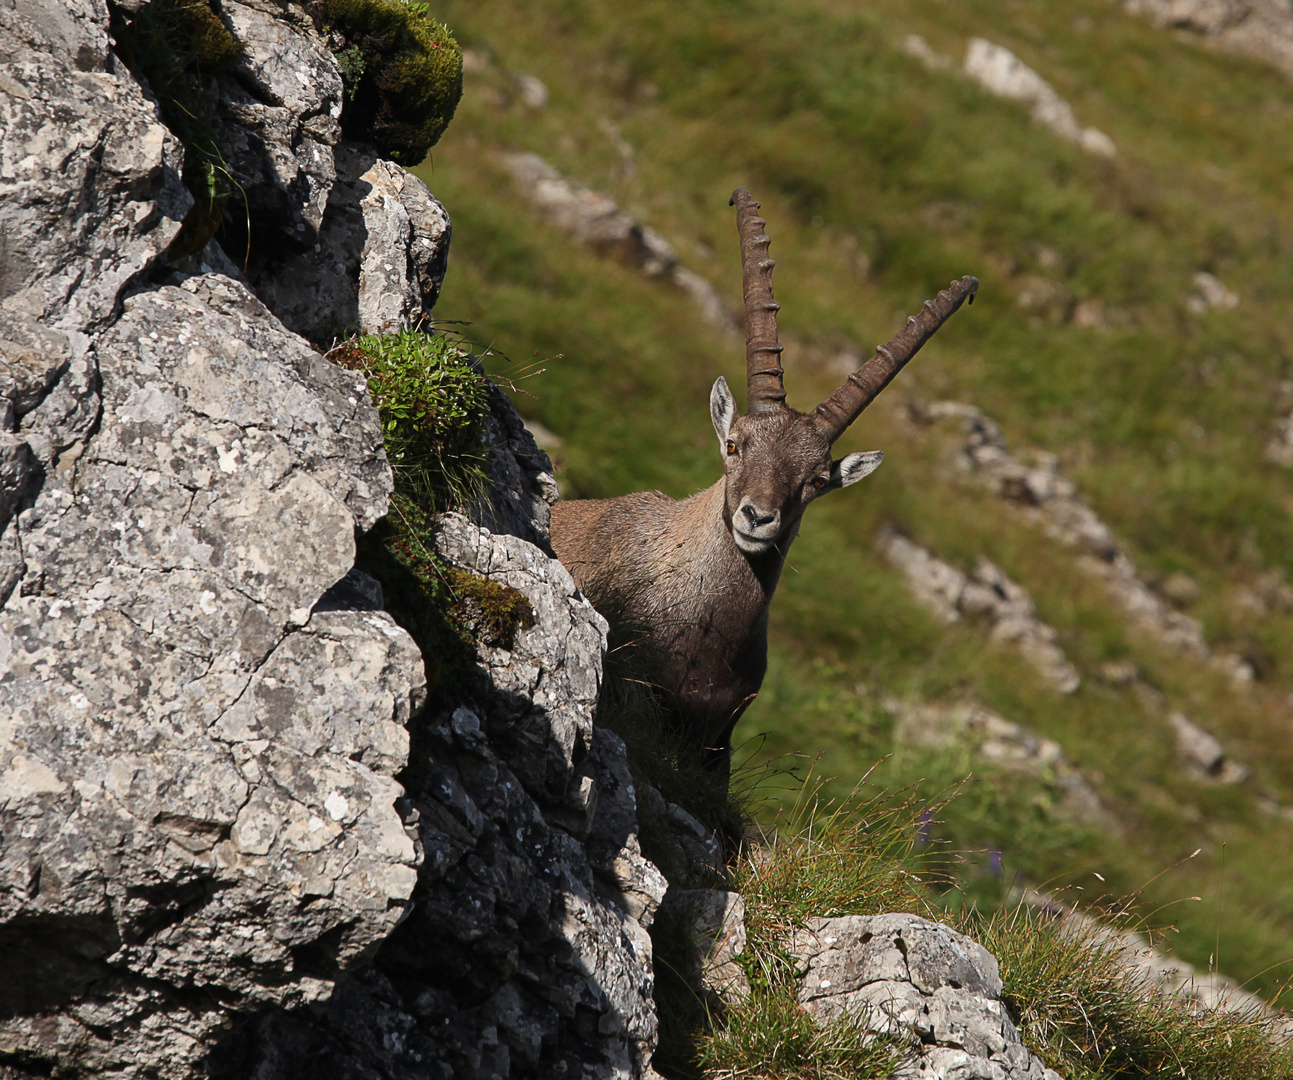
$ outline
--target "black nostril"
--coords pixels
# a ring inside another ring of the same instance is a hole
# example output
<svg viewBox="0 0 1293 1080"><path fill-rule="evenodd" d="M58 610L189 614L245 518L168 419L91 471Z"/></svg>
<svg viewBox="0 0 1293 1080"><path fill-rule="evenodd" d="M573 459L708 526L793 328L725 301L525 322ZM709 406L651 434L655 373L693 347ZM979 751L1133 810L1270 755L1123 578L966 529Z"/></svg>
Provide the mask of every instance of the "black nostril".
<svg viewBox="0 0 1293 1080"><path fill-rule="evenodd" d="M776 517L776 513L761 514L757 508L750 504L746 504L741 510L751 525L759 526L773 522Z"/></svg>

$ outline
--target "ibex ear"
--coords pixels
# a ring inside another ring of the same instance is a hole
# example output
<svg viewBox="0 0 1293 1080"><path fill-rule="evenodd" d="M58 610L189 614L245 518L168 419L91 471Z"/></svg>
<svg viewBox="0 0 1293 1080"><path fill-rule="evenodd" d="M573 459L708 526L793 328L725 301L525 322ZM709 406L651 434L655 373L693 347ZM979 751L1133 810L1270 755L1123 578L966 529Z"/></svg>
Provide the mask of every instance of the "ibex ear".
<svg viewBox="0 0 1293 1080"><path fill-rule="evenodd" d="M738 415L734 399L724 377L720 376L713 385L710 397L710 409L712 421L721 445L725 448L730 431Z"/></svg>
<svg viewBox="0 0 1293 1080"><path fill-rule="evenodd" d="M832 464L831 473L831 487L846 487L864 478L877 469L883 460L883 451L869 451L850 454Z"/></svg>

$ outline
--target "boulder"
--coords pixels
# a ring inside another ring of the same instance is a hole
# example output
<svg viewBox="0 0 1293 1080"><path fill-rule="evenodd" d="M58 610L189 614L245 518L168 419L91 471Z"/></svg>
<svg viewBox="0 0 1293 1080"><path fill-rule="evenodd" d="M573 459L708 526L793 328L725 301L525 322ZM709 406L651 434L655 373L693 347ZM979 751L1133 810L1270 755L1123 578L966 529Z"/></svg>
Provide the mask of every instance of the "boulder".
<svg viewBox="0 0 1293 1080"><path fill-rule="evenodd" d="M1002 1001L1002 985L996 960L981 945L941 924L910 914L813 918L794 938L788 952L801 970L800 1002L820 1025L844 1019L909 1042L912 1053L895 1076L915 1078L979 1078L1003 1080L1059 1080L1059 1076L1026 1049Z"/></svg>

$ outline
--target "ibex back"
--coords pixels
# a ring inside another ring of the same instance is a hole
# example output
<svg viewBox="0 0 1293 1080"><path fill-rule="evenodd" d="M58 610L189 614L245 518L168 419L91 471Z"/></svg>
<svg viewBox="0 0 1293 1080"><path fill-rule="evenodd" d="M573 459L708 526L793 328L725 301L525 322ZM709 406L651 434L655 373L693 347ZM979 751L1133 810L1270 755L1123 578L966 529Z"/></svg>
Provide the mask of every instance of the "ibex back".
<svg viewBox="0 0 1293 1080"><path fill-rule="evenodd" d="M809 415L786 406L771 277L773 266L759 206L742 187L733 194L743 259L747 349L747 414L741 417L725 379L719 376L710 393L710 412L722 452L724 476L710 488L679 502L653 491L610 499L560 502L552 510L551 532L554 549L594 605L641 631L659 662L653 675L679 728L717 770L727 771L732 728L760 689L766 669L768 608L787 554L808 504L831 491L851 485L878 468L883 456L877 450L831 459L831 445L952 313L977 292L978 279L964 276L908 320L905 328Z"/></svg>

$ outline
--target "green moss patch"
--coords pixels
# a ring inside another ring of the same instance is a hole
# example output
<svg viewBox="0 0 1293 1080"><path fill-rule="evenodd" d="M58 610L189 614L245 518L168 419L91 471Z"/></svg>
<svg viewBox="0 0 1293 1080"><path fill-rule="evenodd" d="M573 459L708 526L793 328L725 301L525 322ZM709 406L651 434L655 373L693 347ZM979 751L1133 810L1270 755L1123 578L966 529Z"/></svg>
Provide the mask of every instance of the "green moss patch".
<svg viewBox="0 0 1293 1080"><path fill-rule="evenodd" d="M347 96L342 118L343 131L348 137L376 143L381 152L406 165L418 164L435 144L453 116L462 94L462 51L447 27L428 16L427 4L400 0L325 0L314 9L323 8L329 40L341 68Z"/></svg>
<svg viewBox="0 0 1293 1080"><path fill-rule="evenodd" d="M534 627L533 609L526 597L516 589L457 568L449 568L447 578L456 603L480 641L488 645L509 650L513 647L516 634L520 629Z"/></svg>

